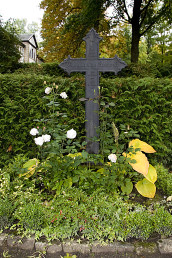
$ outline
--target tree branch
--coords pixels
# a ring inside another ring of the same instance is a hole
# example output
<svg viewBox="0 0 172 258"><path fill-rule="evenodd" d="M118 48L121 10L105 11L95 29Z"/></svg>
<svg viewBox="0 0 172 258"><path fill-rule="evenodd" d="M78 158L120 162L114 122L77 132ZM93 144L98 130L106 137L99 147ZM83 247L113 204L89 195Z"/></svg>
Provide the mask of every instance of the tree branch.
<svg viewBox="0 0 172 258"><path fill-rule="evenodd" d="M165 11L165 9L163 9L158 13L160 14L156 14L158 15L154 17L153 16L152 21L146 29L141 33L140 32L140 36L142 36L154 25L157 21L157 20L161 18Z"/></svg>
<svg viewBox="0 0 172 258"><path fill-rule="evenodd" d="M125 0L124 1L124 11L126 14L128 18L128 22L131 23L131 18L129 14L127 9ZM126 19L125 20L126 22Z"/></svg>
<svg viewBox="0 0 172 258"><path fill-rule="evenodd" d="M155 1L153 0L149 0L149 1L145 7L141 10L140 9L140 13L141 13L148 9L149 6L152 1Z"/></svg>
<svg viewBox="0 0 172 258"><path fill-rule="evenodd" d="M142 37L152 26L156 23L157 19L156 19L150 24L149 25L141 34L140 32L140 37Z"/></svg>

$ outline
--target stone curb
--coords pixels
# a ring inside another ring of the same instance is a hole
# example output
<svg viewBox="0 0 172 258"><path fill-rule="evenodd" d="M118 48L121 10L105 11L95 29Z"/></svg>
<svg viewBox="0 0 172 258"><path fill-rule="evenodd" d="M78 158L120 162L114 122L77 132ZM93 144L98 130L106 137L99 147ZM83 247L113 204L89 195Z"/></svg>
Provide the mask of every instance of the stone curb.
<svg viewBox="0 0 172 258"><path fill-rule="evenodd" d="M96 241L92 244L86 243L81 243L81 244L76 241L67 241L65 242L53 241L53 245L46 242L36 241L33 237L29 238L25 238L21 239L19 236L15 236L9 235L2 233L0 236L0 248L5 246L11 248L16 248L28 251L35 251L44 252L49 255L52 254L57 255L61 253L69 253L73 254L77 253L84 254L89 254L93 253L98 254L104 253L117 254L126 254L130 253L138 255L142 255L158 254L162 255L166 254L172 256L172 237L165 239L161 239L155 242L139 242L137 241L133 243L129 243L125 242L124 243L116 241L110 244L102 244Z"/></svg>

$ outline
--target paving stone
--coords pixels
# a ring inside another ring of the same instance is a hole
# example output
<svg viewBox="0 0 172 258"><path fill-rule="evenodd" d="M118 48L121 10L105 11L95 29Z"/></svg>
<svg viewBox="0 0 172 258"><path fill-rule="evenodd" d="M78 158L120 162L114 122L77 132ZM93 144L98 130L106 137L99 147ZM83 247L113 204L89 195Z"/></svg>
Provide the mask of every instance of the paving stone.
<svg viewBox="0 0 172 258"><path fill-rule="evenodd" d="M92 246L92 252L97 253L104 253L108 252L115 253L125 253L134 252L134 247L135 249L134 245L133 245L129 243L125 243L115 242L110 244L104 245L103 245L99 243L94 243Z"/></svg>
<svg viewBox="0 0 172 258"><path fill-rule="evenodd" d="M48 246L49 245L45 242L37 242L36 241L35 246L36 251L46 251L46 250Z"/></svg>
<svg viewBox="0 0 172 258"><path fill-rule="evenodd" d="M56 245L58 244L54 244L50 246L48 246L47 251L48 254L54 254L62 251L62 245L60 244Z"/></svg>
<svg viewBox="0 0 172 258"><path fill-rule="evenodd" d="M74 253L78 252L83 254L90 253L91 247L89 244L85 243L79 243L75 241L71 242L67 242L63 244L63 251L66 253Z"/></svg>
<svg viewBox="0 0 172 258"><path fill-rule="evenodd" d="M116 246L116 249L117 253L129 253L129 252L133 253L135 248L133 244L128 243L124 243L116 242L115 241L114 246Z"/></svg>
<svg viewBox="0 0 172 258"><path fill-rule="evenodd" d="M0 235L0 246L4 246L2 245L4 244L7 237L7 235L3 233L1 234Z"/></svg>
<svg viewBox="0 0 172 258"><path fill-rule="evenodd" d="M23 242L18 244L18 248L20 248L24 250L33 250L35 245L35 239L33 238L29 238L21 241Z"/></svg>
<svg viewBox="0 0 172 258"><path fill-rule="evenodd" d="M10 247L17 247L18 242L20 239L18 236L8 235L7 240L7 245Z"/></svg>
<svg viewBox="0 0 172 258"><path fill-rule="evenodd" d="M102 253L111 252L116 253L117 251L116 244L107 244L103 245L99 243L97 243L95 242L92 246L92 252L95 253Z"/></svg>
<svg viewBox="0 0 172 258"><path fill-rule="evenodd" d="M172 239L162 239L158 241L158 245L160 253L163 254L172 254Z"/></svg>
<svg viewBox="0 0 172 258"><path fill-rule="evenodd" d="M156 244L157 243L150 242L152 243L148 242L145 242L147 243L140 244L140 243L135 245L135 251L137 255L152 254L154 254L158 252L158 248Z"/></svg>

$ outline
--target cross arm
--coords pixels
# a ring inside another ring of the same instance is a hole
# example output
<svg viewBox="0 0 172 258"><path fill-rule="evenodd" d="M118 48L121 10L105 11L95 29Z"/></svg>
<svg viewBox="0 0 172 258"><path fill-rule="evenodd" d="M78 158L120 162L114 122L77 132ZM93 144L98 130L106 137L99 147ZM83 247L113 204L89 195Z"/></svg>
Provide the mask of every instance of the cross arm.
<svg viewBox="0 0 172 258"><path fill-rule="evenodd" d="M99 58L98 65L98 70L101 72L114 72L116 74L128 65L123 61L122 61L116 54L114 58Z"/></svg>
<svg viewBox="0 0 172 258"><path fill-rule="evenodd" d="M84 58L71 58L69 55L68 58L64 60L64 61L59 64L59 66L63 69L69 74L72 72L85 72L86 70L86 59Z"/></svg>

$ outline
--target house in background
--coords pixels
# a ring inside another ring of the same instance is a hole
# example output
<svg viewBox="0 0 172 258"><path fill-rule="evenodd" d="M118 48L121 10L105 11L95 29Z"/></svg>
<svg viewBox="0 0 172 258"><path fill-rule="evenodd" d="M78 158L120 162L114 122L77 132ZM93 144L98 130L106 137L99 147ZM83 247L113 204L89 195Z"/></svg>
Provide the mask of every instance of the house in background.
<svg viewBox="0 0 172 258"><path fill-rule="evenodd" d="M19 48L21 55L21 57L19 61L19 62L26 63L35 63L39 62L37 56L37 51L38 47L35 35L33 34L20 34L19 37L21 41L21 46L20 44Z"/></svg>

